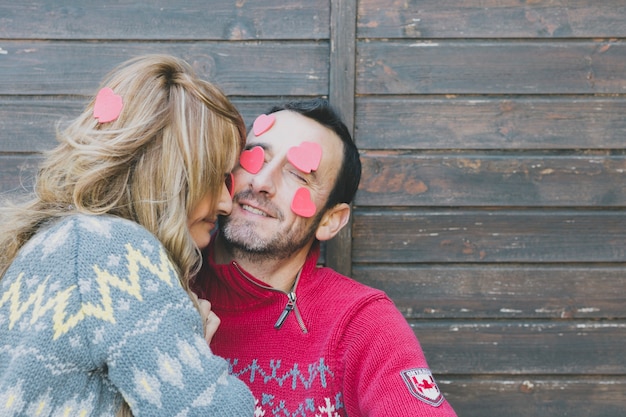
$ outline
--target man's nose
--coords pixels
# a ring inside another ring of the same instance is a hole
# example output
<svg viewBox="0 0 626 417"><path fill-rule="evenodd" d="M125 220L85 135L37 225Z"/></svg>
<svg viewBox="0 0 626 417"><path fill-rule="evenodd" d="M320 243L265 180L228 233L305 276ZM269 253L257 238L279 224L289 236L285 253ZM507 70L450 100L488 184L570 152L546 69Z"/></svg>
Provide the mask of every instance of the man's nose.
<svg viewBox="0 0 626 417"><path fill-rule="evenodd" d="M275 194L277 182L279 181L279 174L280 168L271 164L264 164L262 168L255 174L250 174L250 184L253 191L258 192L265 193L271 195Z"/></svg>

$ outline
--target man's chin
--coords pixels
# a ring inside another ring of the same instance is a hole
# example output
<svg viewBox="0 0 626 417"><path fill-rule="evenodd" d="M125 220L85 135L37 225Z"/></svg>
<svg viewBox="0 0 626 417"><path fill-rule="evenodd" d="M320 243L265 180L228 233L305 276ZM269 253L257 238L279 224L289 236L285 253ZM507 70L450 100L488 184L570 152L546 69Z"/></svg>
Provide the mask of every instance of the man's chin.
<svg viewBox="0 0 626 417"><path fill-rule="evenodd" d="M222 238L228 246L239 251L248 252L264 252L265 243L253 232L246 228L229 223L223 226L225 227L221 231Z"/></svg>

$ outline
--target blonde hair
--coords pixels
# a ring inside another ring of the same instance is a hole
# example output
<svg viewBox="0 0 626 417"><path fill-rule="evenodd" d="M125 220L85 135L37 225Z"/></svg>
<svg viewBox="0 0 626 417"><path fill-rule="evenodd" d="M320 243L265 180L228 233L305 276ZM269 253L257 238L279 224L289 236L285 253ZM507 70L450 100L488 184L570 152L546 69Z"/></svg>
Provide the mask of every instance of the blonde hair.
<svg viewBox="0 0 626 417"><path fill-rule="evenodd" d="M224 176L235 164L245 139L244 123L238 111L216 86L197 77L185 61L166 55L148 55L132 59L120 65L105 78L100 87L109 87L124 100L123 110L117 119L108 123L100 123L93 116L95 99L88 104L82 114L56 135L60 145L47 153L36 178L34 199L21 204L13 204L3 208L0 224L0 280L22 246L48 221L77 212L89 214L110 214L137 222L151 232L162 242L178 271L182 286L189 292L189 280L199 266L201 257L187 227L187 214L208 191L215 204L224 188Z"/></svg>

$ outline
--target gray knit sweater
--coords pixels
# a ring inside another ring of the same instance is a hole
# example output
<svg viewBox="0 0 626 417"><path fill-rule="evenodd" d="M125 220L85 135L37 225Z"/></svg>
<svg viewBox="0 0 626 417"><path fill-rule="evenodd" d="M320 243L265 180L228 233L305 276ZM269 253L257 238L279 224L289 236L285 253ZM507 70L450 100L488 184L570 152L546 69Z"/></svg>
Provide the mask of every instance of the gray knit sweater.
<svg viewBox="0 0 626 417"><path fill-rule="evenodd" d="M253 416L253 397L243 383L228 374L228 365L223 359L213 355L204 340L200 315L181 286L160 242L146 230L134 223L114 217L75 215L57 222L36 234L22 249L0 282L0 416L113 416L123 398L129 403L135 417L248 416Z"/></svg>

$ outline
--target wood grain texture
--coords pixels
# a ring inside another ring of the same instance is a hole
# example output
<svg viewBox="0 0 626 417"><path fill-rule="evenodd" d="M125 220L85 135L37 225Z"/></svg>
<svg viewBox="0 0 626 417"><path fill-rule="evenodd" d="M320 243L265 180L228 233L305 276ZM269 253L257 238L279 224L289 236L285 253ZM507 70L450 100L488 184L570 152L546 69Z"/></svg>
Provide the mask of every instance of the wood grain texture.
<svg viewBox="0 0 626 417"><path fill-rule="evenodd" d="M597 417L622 416L626 402L626 381L623 377L593 376L552 377L523 375L504 378L479 375L474 377L437 378L438 384L447 400L451 403L461 417L498 417L502 416L523 417L530 416L553 417Z"/></svg>
<svg viewBox="0 0 626 417"><path fill-rule="evenodd" d="M429 264L425 263L409 264L395 263L387 265L354 264L353 277L360 282L386 292L407 319L433 320L438 319L527 319L540 320L593 319L626 320L626 293L624 289L624 264L541 264L537 263L519 264Z"/></svg>
<svg viewBox="0 0 626 417"><path fill-rule="evenodd" d="M626 231L623 226L626 219L624 211L577 210L473 210L463 208L419 211L397 210L356 210L353 231L353 263L418 263L469 262L473 263L510 262L546 263L552 262L577 264L583 262L626 262Z"/></svg>
<svg viewBox="0 0 626 417"><path fill-rule="evenodd" d="M356 89L358 94L547 94L617 93L623 92L626 85L626 44L617 41L597 40L539 41L529 40L490 41L486 40L460 40L412 41L404 40L357 42L357 70Z"/></svg>
<svg viewBox="0 0 626 417"><path fill-rule="evenodd" d="M145 2L133 2L119 1L99 2L90 0L82 1L19 1L1 0L0 5L0 39L56 39L159 40L243 40L266 39L328 39L329 27L329 11L326 0L297 0L286 2L279 0L216 1L190 0L175 2L160 0Z"/></svg>
<svg viewBox="0 0 626 417"><path fill-rule="evenodd" d="M77 98L37 97L0 96L0 130L2 137L0 141L0 154L5 153L26 153L39 152L51 149L57 144L55 137L56 124L62 120L68 120L78 115L88 100ZM5 182L12 180L4 177Z"/></svg>
<svg viewBox="0 0 626 417"><path fill-rule="evenodd" d="M577 207L626 207L626 155L616 151L599 151L544 153L534 152L465 152L461 153L431 152L361 151L364 175L354 204L362 207L377 206L472 206Z"/></svg>
<svg viewBox="0 0 626 417"><path fill-rule="evenodd" d="M517 375L556 376L569 375L573 377L586 374L590 375L623 376L626 372L626 360L622 354L626 337L626 323L622 321L573 320L551 321L498 320L492 321L423 321L410 321L410 323L424 350L430 366L435 373L467 376L485 374L494 376Z"/></svg>
<svg viewBox="0 0 626 417"><path fill-rule="evenodd" d="M329 102L339 113L349 132L354 137L355 80L356 16L357 0L332 0L331 5L331 33L329 95ZM327 265L345 275L351 276L351 258L352 242L351 229L352 219L350 218L347 225L340 230L335 237L326 243Z"/></svg>
<svg viewBox="0 0 626 417"><path fill-rule="evenodd" d="M545 0L423 0L418 1L390 0L383 2L379 0L359 0L359 9L358 34L359 38L553 38L581 38L622 37L626 36L626 24L623 18L626 13L626 6L622 0L606 0L601 2L589 0L561 1Z"/></svg>
<svg viewBox="0 0 626 417"><path fill-rule="evenodd" d="M91 42L9 41L3 43L2 48L6 53L0 56L0 89L3 95L92 95L97 89L97 85L107 72L116 65L136 55L155 53L167 53L183 58L191 64L200 76L218 85L229 95L262 96L300 95L304 96L328 94L328 42L236 42L232 43L208 42L168 42L164 43L152 42Z"/></svg>
<svg viewBox="0 0 626 417"><path fill-rule="evenodd" d="M623 95L607 96L581 95L483 96L450 95L446 96L411 96L402 95L389 97L358 97L356 104L356 138L361 149L492 149L513 150L536 149L626 149L626 124L626 101Z"/></svg>

